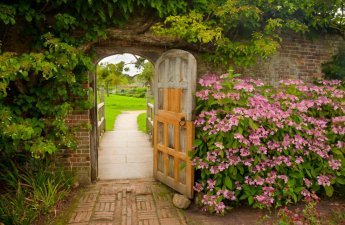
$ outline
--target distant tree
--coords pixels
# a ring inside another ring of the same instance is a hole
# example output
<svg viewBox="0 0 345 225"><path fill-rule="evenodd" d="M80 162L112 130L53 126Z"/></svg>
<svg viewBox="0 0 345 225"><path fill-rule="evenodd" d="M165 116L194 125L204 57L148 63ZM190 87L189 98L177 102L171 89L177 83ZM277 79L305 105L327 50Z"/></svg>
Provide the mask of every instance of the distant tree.
<svg viewBox="0 0 345 225"><path fill-rule="evenodd" d="M128 80L124 74L125 68L125 62L122 61L116 64L105 64L107 65L102 64L97 67L98 71L97 70L99 84L103 84L105 86L106 90L107 96L109 96L109 85L114 85L117 89L117 86L123 84L127 84Z"/></svg>
<svg viewBox="0 0 345 225"><path fill-rule="evenodd" d="M143 64L143 71L139 74L136 77L137 80L142 82L146 86L150 88L151 88L153 80L154 72L154 67L152 63L147 61Z"/></svg>

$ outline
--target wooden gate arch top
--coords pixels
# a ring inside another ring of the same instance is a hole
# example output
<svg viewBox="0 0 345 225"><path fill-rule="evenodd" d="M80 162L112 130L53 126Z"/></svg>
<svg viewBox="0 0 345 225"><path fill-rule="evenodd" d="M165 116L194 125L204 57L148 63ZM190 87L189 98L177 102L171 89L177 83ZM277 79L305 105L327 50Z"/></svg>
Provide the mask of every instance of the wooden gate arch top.
<svg viewBox="0 0 345 225"><path fill-rule="evenodd" d="M192 118L195 101L194 95L196 86L196 61L193 55L186 51L173 49L166 52L158 59L155 65L154 90L155 105L154 128L154 174L155 178L188 197L192 199L193 195L194 171L188 154L192 149L194 138L194 126Z"/></svg>

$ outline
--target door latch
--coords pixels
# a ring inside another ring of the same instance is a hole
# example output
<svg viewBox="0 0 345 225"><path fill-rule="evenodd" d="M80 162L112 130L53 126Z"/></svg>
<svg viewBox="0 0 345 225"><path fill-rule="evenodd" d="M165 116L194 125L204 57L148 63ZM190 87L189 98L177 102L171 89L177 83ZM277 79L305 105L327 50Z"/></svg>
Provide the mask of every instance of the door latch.
<svg viewBox="0 0 345 225"><path fill-rule="evenodd" d="M186 125L186 122L185 117L182 117L179 122L179 126L182 127Z"/></svg>

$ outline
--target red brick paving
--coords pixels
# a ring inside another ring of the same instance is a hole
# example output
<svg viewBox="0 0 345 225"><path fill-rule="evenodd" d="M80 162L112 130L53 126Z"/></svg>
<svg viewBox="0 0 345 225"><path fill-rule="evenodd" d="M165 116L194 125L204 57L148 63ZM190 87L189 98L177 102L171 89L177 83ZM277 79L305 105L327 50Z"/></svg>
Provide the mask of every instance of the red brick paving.
<svg viewBox="0 0 345 225"><path fill-rule="evenodd" d="M172 192L157 182L150 178L129 180L106 181L91 185L80 199L76 210L72 215L69 221L69 225L130 225L134 224L145 225L165 225L186 224L186 221L180 210L174 207L171 200Z"/></svg>
<svg viewBox="0 0 345 225"><path fill-rule="evenodd" d="M79 200L78 205L69 220L68 225L188 225L247 225L266 224L259 221L268 212L263 210L254 209L247 207L236 208L224 216L212 215L202 211L193 205L185 212L174 207L171 200L174 191L150 178L145 179L125 180L103 181L96 184L90 185ZM345 205L344 200L339 203L335 201L325 201L320 203L321 211L325 215L329 214L332 209L337 208L341 205Z"/></svg>

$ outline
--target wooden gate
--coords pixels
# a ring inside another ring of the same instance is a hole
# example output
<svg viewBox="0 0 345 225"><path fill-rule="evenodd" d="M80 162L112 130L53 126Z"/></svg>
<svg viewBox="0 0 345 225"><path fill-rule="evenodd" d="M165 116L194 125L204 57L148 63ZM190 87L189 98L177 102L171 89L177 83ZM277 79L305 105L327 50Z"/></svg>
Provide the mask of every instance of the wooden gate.
<svg viewBox="0 0 345 225"><path fill-rule="evenodd" d="M192 120L194 105L194 95L196 83L196 60L190 53L180 50L169 50L162 55L157 61L155 65L154 88L155 109L154 124L154 177L172 188L190 198L193 198L193 192L194 172L188 154L192 149L194 136L194 126Z"/></svg>

